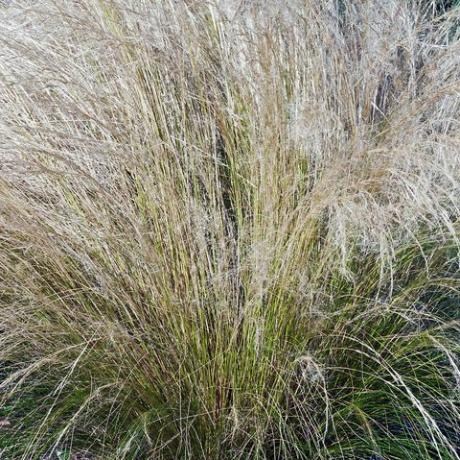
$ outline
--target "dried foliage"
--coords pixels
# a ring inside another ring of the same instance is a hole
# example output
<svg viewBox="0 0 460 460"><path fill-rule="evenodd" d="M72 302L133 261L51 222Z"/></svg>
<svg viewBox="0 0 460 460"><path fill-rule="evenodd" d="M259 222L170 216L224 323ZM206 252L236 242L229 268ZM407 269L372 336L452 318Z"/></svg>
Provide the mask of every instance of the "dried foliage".
<svg viewBox="0 0 460 460"><path fill-rule="evenodd" d="M460 459L459 358L460 70L459 9L425 1L261 1L45 0L16 2L0 8L0 418L9 422L0 428L0 444L5 459L80 458L107 459Z"/></svg>

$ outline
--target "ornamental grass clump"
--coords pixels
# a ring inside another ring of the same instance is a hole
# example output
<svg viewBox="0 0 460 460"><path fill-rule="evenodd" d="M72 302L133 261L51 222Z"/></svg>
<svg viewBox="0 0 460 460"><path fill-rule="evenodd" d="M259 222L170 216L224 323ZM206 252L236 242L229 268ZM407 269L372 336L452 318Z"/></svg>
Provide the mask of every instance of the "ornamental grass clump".
<svg viewBox="0 0 460 460"><path fill-rule="evenodd" d="M226 1L44 0L15 2L0 7L0 421L0 457L7 459L306 459L440 459L460 460L459 265L460 203L460 10L429 1Z"/></svg>

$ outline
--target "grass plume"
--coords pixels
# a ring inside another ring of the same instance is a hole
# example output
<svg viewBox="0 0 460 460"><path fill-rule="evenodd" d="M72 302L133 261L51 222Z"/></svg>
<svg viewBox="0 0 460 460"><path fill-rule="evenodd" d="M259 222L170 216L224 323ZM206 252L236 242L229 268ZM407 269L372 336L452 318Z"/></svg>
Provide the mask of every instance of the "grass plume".
<svg viewBox="0 0 460 460"><path fill-rule="evenodd" d="M45 0L14 2L0 9L0 416L8 417L9 427L0 428L0 446L6 459L39 459L54 455L86 455L96 459L439 459L460 459L459 357L460 71L459 9L431 1L257 1Z"/></svg>

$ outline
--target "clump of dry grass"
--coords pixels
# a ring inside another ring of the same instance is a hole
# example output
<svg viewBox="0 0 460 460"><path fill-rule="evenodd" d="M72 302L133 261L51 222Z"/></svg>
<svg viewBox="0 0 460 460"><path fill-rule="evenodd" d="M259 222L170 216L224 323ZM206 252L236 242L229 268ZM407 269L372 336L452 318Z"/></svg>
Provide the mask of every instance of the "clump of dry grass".
<svg viewBox="0 0 460 460"><path fill-rule="evenodd" d="M459 459L459 453L458 262L460 166L460 47L457 9L445 11L431 1L291 1L287 3L86 0L25 2L0 10L0 134L1 138L0 217L0 349L2 405L0 412L8 415L9 430L0 430L0 443L7 458L37 459L57 452L69 456L86 450L97 459L199 458L232 459Z"/></svg>

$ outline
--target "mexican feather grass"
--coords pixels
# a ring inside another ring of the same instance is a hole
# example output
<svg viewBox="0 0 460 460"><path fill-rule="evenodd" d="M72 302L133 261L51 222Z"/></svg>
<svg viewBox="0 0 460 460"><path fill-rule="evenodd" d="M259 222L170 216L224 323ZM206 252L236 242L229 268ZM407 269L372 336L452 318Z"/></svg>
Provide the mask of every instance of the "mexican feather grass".
<svg viewBox="0 0 460 460"><path fill-rule="evenodd" d="M429 1L264 1L43 0L14 2L0 7L0 412L0 448L4 459L347 459L460 459L459 266L460 202L460 10Z"/></svg>

